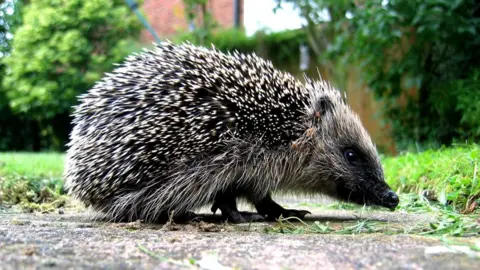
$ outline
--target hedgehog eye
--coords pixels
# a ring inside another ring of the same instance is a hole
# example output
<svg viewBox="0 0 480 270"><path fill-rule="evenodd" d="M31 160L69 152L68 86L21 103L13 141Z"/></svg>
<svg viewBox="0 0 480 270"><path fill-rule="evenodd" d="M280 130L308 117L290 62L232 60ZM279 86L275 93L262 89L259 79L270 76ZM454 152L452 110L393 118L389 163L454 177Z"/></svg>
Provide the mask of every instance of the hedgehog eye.
<svg viewBox="0 0 480 270"><path fill-rule="evenodd" d="M347 161L351 164L354 164L357 160L357 156L354 151L349 149L349 150L344 151L344 156Z"/></svg>

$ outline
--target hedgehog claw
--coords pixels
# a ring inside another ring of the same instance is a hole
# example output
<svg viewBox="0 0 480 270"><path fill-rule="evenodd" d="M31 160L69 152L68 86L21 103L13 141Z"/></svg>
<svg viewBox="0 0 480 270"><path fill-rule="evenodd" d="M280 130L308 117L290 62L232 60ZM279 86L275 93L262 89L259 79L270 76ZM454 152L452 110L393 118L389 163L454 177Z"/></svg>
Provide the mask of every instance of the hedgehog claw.
<svg viewBox="0 0 480 270"><path fill-rule="evenodd" d="M310 214L311 216L311 212L306 210L300 210L288 209L284 209L284 210L281 215L282 215L283 218L294 217L301 218L299 219L304 219L307 214Z"/></svg>
<svg viewBox="0 0 480 270"><path fill-rule="evenodd" d="M233 223L237 223L235 224L241 223L260 222L265 221L265 218L262 216L256 213L250 212L237 212L233 213L230 213L230 218L228 217L226 217L227 220Z"/></svg>
<svg viewBox="0 0 480 270"><path fill-rule="evenodd" d="M218 203L214 203L212 207L211 208L212 213L215 214L216 214L216 212L219 208L220 207L216 204Z"/></svg>
<svg viewBox="0 0 480 270"><path fill-rule="evenodd" d="M228 221L229 222L237 224L239 223L260 222L265 220L265 218L259 214L251 212L241 212L239 211L226 208L220 208L220 209L222 213L222 217Z"/></svg>
<svg viewBox="0 0 480 270"><path fill-rule="evenodd" d="M210 210L215 214L217 210L220 210L223 218L230 222L235 223L239 223L258 222L266 220L262 215L252 212L242 212L238 211L236 201L236 197L233 193L230 192L218 193Z"/></svg>
<svg viewBox="0 0 480 270"><path fill-rule="evenodd" d="M277 220L281 216L284 218L292 217L296 217L302 219L308 214L311 214L311 212L304 210L286 209L279 205L279 204L272 200L271 195L268 195L263 199L256 203L255 206L260 214L267 216L267 219L271 221Z"/></svg>

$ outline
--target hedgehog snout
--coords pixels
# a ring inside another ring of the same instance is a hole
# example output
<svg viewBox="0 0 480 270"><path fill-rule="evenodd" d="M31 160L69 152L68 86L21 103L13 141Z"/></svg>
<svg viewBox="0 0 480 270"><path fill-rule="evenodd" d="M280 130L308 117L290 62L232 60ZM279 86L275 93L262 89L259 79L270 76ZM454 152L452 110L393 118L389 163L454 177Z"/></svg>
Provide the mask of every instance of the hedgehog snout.
<svg viewBox="0 0 480 270"><path fill-rule="evenodd" d="M389 190L385 192L382 197L382 202L383 206L388 207L386 208L394 209L398 206L399 202L399 198L397 194L391 190Z"/></svg>

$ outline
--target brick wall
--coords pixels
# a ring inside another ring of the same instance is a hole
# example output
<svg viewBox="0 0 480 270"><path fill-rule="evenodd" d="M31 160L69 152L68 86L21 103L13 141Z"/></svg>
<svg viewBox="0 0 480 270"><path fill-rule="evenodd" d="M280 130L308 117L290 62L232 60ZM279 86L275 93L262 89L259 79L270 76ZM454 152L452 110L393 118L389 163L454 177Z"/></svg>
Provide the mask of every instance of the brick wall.
<svg viewBox="0 0 480 270"><path fill-rule="evenodd" d="M188 23L185 17L183 2L182 0L145 0L142 9L148 20L161 39L174 35L181 32L188 31ZM234 0L208 0L207 9L211 12L218 24L222 27L229 28L234 26ZM143 30L141 38L143 42L150 42L154 40L152 35L146 30ZM240 0L240 23L242 26L243 18L243 0Z"/></svg>

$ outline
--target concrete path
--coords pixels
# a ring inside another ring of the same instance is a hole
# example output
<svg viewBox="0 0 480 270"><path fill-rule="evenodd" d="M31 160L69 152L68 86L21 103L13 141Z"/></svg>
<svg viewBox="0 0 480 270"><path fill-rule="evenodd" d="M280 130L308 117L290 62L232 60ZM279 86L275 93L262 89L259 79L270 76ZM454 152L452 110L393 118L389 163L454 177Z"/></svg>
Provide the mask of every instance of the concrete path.
<svg viewBox="0 0 480 270"><path fill-rule="evenodd" d="M9 210L0 213L0 269L303 269L480 269L480 254L461 247L448 247L438 239L404 234L387 235L390 229L412 227L422 222L428 222L429 216L408 214L397 212L373 212L361 214L351 211L328 211L309 208L315 214L309 217L307 222L318 221L322 223L329 221L330 227L367 218L381 222L384 226L384 233L366 233L354 235L290 233L284 234L272 231L269 223L231 225L215 222L216 216L205 216L206 222L172 226L148 225L138 223L118 224L95 222L88 211L69 210L62 214L32 214L16 213Z"/></svg>

